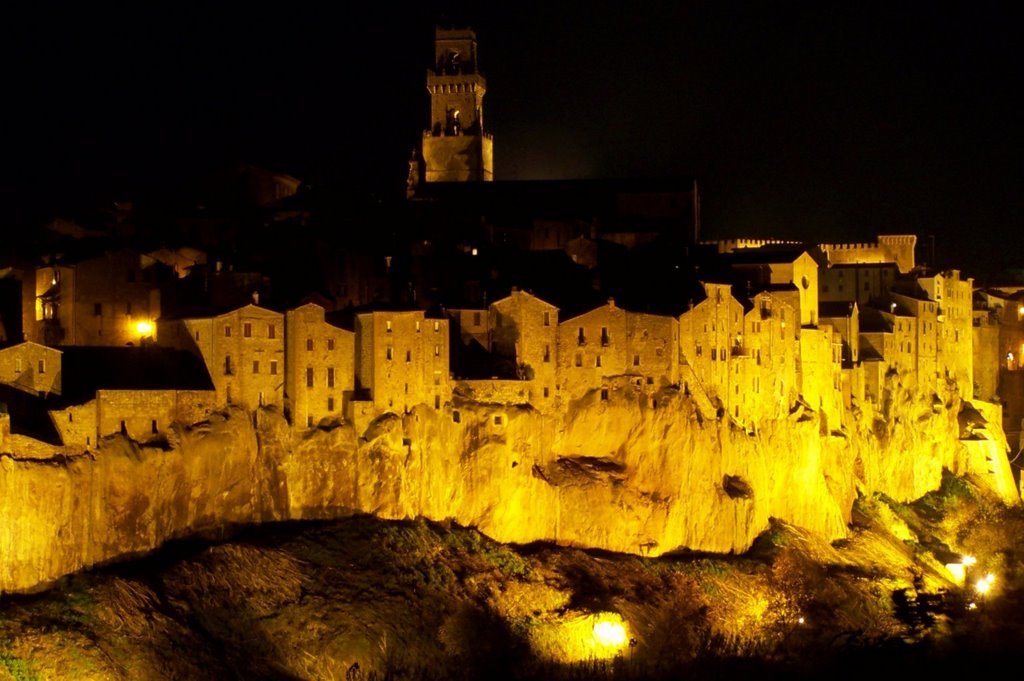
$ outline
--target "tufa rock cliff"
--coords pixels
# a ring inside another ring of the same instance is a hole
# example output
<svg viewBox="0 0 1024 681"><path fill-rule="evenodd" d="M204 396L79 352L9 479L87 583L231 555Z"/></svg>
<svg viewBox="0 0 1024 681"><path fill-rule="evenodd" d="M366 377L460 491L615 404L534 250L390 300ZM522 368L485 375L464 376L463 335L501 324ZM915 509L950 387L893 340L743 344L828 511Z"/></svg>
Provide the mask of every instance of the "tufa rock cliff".
<svg viewBox="0 0 1024 681"><path fill-rule="evenodd" d="M846 429L830 428L820 414L798 405L787 418L766 422L750 432L726 418L708 418L688 396L666 389L652 401L623 387L603 400L597 392L576 403L565 418L542 414L530 407L460 402L440 411L424 406L404 415L381 415L361 433L350 425L301 432L293 430L278 412L267 409L251 414L228 410L207 422L176 432L164 448L146 447L119 436L106 439L96 451L45 458L0 454L0 592L37 591L69 572L151 551L169 539L201 533L217 534L233 526L284 520L331 519L362 511L387 519L424 517L472 526L498 541L524 543L539 540L653 556L681 550L740 554L777 518L831 540L846 537L856 496L878 492L899 501L916 499L939 487L943 470L972 478L1010 504L1019 503L1000 428L998 406L911 395L894 382L882 411L854 413Z"/></svg>

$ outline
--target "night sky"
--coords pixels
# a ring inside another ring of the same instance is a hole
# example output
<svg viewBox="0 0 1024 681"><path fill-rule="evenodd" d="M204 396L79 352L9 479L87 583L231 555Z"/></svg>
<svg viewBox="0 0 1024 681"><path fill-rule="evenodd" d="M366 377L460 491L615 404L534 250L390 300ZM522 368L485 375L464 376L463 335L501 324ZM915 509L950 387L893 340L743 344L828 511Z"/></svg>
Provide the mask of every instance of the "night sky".
<svg viewBox="0 0 1024 681"><path fill-rule="evenodd" d="M709 237L744 235L856 241L881 233L935 235L939 264L973 264L993 250L1004 263L1023 260L1024 146L1016 100L1022 88L1021 22L998 5L972 2L941 9L936 3L706 2L666 3L420 3L308 4L129 3L116 11L90 2L16 9L5 18L3 48L7 70L4 143L8 221L20 223L73 213L82 204L169 190L217 164L243 160L290 173L321 187L341 182L382 191L402 189L408 156L428 121L425 69L432 63L433 25L475 27L482 68L488 80L484 122L494 137L497 179L675 175L697 179L702 189L704 234Z"/></svg>

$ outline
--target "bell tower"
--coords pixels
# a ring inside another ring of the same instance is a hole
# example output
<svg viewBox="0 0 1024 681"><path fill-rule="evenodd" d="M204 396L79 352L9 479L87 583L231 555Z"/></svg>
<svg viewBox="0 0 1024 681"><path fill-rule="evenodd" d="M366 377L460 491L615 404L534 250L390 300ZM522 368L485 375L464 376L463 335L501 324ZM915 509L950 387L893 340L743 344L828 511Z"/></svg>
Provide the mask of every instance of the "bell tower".
<svg viewBox="0 0 1024 681"><path fill-rule="evenodd" d="M435 66L427 71L427 87L431 100L430 128L424 131L422 149L426 182L489 181L493 179L493 141L491 135L484 131L482 102L486 89L486 80L479 72L477 65L477 48L475 32L470 29L435 29Z"/></svg>

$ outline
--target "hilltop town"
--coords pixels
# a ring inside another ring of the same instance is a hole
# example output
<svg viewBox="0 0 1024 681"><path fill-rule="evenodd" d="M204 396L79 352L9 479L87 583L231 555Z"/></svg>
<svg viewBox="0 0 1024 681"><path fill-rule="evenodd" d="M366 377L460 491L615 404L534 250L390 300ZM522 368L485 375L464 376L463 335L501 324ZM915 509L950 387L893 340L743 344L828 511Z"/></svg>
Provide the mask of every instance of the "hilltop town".
<svg viewBox="0 0 1024 681"><path fill-rule="evenodd" d="M356 217L339 222L337 204L305 191L299 179L243 164L211 180L201 200L160 218L172 225L173 241L147 224L132 203L118 203L87 227L58 218L0 272L5 347L0 350L0 397L11 418L1 446L8 452L93 449L115 433L143 442L163 439L173 426L195 424L225 405L280 409L296 430L351 422L359 431L382 413L402 413L420 403L458 418L454 399L529 405L545 413L562 413L591 391L604 396L628 384L653 404L659 391L673 387L699 401L704 412L748 428L789 413L798 403L821 414L829 430L844 430L852 411L883 407L886 376L943 401L947 392L1002 404L1006 434L1017 451L1024 406L1024 285L979 289L957 270L918 265L915 235L882 235L869 244L817 244L742 239L701 241L698 184L669 180L493 182L493 139L483 126L484 76L479 72L473 31L437 29L435 64L427 73L431 123L411 158L405 199L386 211L351 210Z"/></svg>

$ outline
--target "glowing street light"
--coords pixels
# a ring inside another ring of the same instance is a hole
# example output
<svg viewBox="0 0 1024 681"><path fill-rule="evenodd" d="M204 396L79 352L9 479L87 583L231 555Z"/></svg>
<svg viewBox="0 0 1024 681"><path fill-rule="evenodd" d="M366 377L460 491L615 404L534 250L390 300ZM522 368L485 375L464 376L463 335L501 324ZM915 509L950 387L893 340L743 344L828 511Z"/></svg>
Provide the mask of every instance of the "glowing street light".
<svg viewBox="0 0 1024 681"><path fill-rule="evenodd" d="M626 642L626 633L625 628L622 623L608 619L604 619L596 622L593 627L593 631L594 637L598 644L604 647L611 648L621 648Z"/></svg>
<svg viewBox="0 0 1024 681"><path fill-rule="evenodd" d="M153 330L153 326L151 322L147 321L140 321L136 323L135 328L136 332L141 336L147 336L151 334Z"/></svg>

